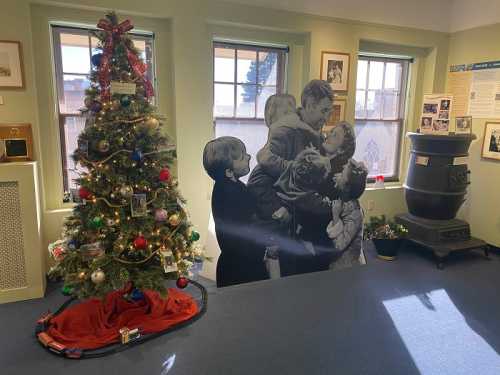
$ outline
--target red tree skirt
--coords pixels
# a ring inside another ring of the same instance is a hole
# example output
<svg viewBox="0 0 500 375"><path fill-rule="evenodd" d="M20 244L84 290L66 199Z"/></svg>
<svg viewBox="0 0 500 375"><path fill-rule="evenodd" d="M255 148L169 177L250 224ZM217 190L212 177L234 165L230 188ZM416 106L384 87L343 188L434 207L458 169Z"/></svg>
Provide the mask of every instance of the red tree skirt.
<svg viewBox="0 0 500 375"><path fill-rule="evenodd" d="M170 288L168 292L168 298L162 299L158 293L153 291L144 291L144 299L136 302L125 300L123 296L123 291L115 291L107 295L104 301L99 299L93 298L68 308L56 316L50 319L50 325L45 332L56 342L68 348L75 348L85 350L97 349L121 341L120 329L124 327L131 329L139 328L141 334L157 333L165 330L189 319L198 313L198 306L195 300L189 295L177 289Z"/></svg>

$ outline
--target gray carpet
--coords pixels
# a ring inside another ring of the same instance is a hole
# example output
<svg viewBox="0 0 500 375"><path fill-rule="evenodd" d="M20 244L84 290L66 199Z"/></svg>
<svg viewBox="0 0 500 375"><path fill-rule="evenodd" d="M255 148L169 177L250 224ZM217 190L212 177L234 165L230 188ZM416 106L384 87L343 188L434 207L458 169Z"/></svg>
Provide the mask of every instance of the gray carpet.
<svg viewBox="0 0 500 375"><path fill-rule="evenodd" d="M114 355L102 358L78 361L59 358L42 349L33 336L34 323L43 312L56 309L65 299L54 285L43 299L0 305L0 362L2 375L27 374L121 374L215 374L405 374L500 374L500 326L498 318L500 314L500 257L493 253L488 261L479 251L452 256L443 271L437 270L429 253L407 248L394 263L375 259L372 249L367 251L368 265L336 272L330 271L238 286L217 290L210 284L208 313L191 326Z"/></svg>

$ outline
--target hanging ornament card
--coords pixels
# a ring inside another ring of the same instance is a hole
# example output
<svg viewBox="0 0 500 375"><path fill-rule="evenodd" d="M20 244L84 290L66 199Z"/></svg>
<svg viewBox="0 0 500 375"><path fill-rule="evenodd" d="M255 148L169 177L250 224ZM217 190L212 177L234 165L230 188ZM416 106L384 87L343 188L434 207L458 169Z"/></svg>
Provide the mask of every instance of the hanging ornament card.
<svg viewBox="0 0 500 375"><path fill-rule="evenodd" d="M450 126L450 116L452 108L453 96L448 94L430 94L424 95L420 125L420 133L447 135L451 131Z"/></svg>
<svg viewBox="0 0 500 375"><path fill-rule="evenodd" d="M135 95L136 93L136 84L134 83L121 82L117 81L112 81L110 85L110 90L111 94Z"/></svg>

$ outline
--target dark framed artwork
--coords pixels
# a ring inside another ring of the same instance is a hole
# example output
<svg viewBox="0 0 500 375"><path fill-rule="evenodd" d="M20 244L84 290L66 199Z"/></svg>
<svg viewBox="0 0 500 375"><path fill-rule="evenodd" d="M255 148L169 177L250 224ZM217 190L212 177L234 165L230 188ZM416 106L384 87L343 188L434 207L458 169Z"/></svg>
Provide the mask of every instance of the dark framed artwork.
<svg viewBox="0 0 500 375"><path fill-rule="evenodd" d="M346 99L338 99L336 97L332 106L333 108L332 113L328 122L324 125L323 130L324 133L331 131L339 122L344 121L345 121L345 117Z"/></svg>
<svg viewBox="0 0 500 375"><path fill-rule="evenodd" d="M0 40L0 88L4 89L7 88L23 88L24 86L23 74L21 44L17 41L10 41Z"/></svg>
<svg viewBox="0 0 500 375"><path fill-rule="evenodd" d="M322 51L321 56L320 79L328 82L334 91L348 91L349 70L350 60L350 54L341 52Z"/></svg>
<svg viewBox="0 0 500 375"><path fill-rule="evenodd" d="M482 158L495 160L500 161L500 122L486 122L484 136L483 141L482 154Z"/></svg>

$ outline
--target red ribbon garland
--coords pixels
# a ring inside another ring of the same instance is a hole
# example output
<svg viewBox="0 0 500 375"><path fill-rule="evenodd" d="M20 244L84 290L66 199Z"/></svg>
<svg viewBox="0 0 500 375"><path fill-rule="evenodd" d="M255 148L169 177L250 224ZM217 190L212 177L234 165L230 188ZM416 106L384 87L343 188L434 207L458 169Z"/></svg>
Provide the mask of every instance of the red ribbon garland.
<svg viewBox="0 0 500 375"><path fill-rule="evenodd" d="M115 38L129 31L134 27L130 20L126 20L115 26L113 26L111 22L105 19L102 19L98 22L97 27L107 32L106 40L103 49L103 55L100 63L99 76L99 81L101 88L101 100L104 101L109 100L111 96L110 91L110 62L113 50L114 42L114 38ZM149 80L144 75L146 71L146 65L138 58L136 54L127 47L127 56L129 63L135 74L143 80L146 92L146 97L150 97L154 95L153 87Z"/></svg>

